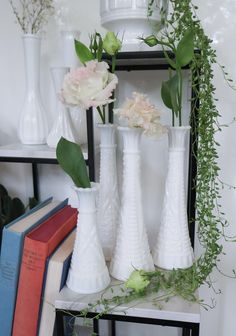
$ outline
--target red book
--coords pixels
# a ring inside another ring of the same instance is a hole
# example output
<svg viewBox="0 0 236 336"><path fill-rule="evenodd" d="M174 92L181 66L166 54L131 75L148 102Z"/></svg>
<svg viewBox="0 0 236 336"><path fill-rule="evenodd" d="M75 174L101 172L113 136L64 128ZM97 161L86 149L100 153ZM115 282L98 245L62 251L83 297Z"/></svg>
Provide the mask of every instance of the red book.
<svg viewBox="0 0 236 336"><path fill-rule="evenodd" d="M14 318L13 331L12 336L37 336L37 327L43 283L44 273L47 259L52 253L58 245L76 225L77 221L77 210L70 207L71 206L66 206L35 229L30 232L25 238L23 252L22 262L20 272L17 298Z"/></svg>

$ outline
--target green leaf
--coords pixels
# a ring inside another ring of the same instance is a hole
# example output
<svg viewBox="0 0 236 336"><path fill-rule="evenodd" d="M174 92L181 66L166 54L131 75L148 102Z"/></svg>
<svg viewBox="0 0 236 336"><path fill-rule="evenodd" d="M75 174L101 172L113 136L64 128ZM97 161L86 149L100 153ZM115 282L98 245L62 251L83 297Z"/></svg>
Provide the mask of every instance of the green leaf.
<svg viewBox="0 0 236 336"><path fill-rule="evenodd" d="M30 210L31 209L33 208L38 204L38 200L35 198L34 197L30 197L29 200L29 205L28 205Z"/></svg>
<svg viewBox="0 0 236 336"><path fill-rule="evenodd" d="M25 213L25 207L21 200L18 198L13 198L11 204L10 217L10 221L11 221L17 218L23 214Z"/></svg>
<svg viewBox="0 0 236 336"><path fill-rule="evenodd" d="M176 61L179 67L183 67L190 63L193 58L194 54L194 33L190 29L186 31L183 37L179 43L177 47L176 54Z"/></svg>
<svg viewBox="0 0 236 336"><path fill-rule="evenodd" d="M175 112L176 116L178 116L179 108L178 100L179 84L179 78L177 74L175 74L175 75L168 80L169 81L164 81L162 84L161 92L161 96L164 103L168 108Z"/></svg>
<svg viewBox="0 0 236 336"><path fill-rule="evenodd" d="M84 64L89 61L94 60L94 57L90 50L81 42L77 40L75 40L74 43L75 43L75 47L76 53L81 62L82 63Z"/></svg>
<svg viewBox="0 0 236 336"><path fill-rule="evenodd" d="M163 81L162 83L161 92L161 96L163 101L167 108L171 109L172 111L173 109L171 99L171 97L169 81Z"/></svg>
<svg viewBox="0 0 236 336"><path fill-rule="evenodd" d="M163 47L163 51L166 59L171 67L175 69L177 68L177 64L174 62L175 61L171 59L165 49Z"/></svg>
<svg viewBox="0 0 236 336"><path fill-rule="evenodd" d="M91 187L90 181L88 176L86 164L80 146L77 144L69 141L62 137L58 143L56 150L57 159L60 165L65 172L70 176L74 183L78 187L87 188Z"/></svg>

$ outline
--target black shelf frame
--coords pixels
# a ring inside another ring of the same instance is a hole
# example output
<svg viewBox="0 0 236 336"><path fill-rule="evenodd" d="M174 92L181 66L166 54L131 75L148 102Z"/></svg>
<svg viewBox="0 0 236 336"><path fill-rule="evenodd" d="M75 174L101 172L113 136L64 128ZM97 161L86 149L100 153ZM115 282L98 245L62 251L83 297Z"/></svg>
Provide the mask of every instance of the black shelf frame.
<svg viewBox="0 0 236 336"><path fill-rule="evenodd" d="M192 128L192 132L190 132L189 147L189 162L187 200L187 209L189 225L189 231L191 243L194 249L195 224L196 196L195 183L197 175L197 158L198 136L193 130L195 130L196 123L198 122L198 116L199 100L192 87L191 98L191 114L194 114L194 118L190 118L190 125ZM141 71L168 70L170 66L167 62L163 51L145 51L141 52L120 52L117 56L117 60L116 71ZM116 336L116 321L159 325L166 326L178 327L182 328L182 336L199 336L200 323L154 319L148 318L133 317L127 315L123 316L112 314L108 314L101 317L101 319L110 321L110 336ZM64 336L63 321L64 316L79 315L78 311L74 312L72 311L56 309L56 323L58 336ZM95 320L93 326L94 333L95 333L99 336L99 320ZM113 117L112 104L110 104L108 121L113 124ZM111 57L105 54L103 54L102 60L106 61L111 66ZM171 52L167 52L170 58L174 58L174 54ZM94 313L90 312L87 317L94 317ZM183 69L187 70L191 68L187 66ZM195 53L200 53L200 50L195 50ZM200 72L200 68L196 71Z"/></svg>

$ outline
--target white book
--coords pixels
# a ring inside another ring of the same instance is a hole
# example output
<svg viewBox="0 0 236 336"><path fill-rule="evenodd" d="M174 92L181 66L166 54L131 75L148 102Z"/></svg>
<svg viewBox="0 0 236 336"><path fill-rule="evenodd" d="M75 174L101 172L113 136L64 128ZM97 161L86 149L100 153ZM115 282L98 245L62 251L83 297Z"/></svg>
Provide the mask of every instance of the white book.
<svg viewBox="0 0 236 336"><path fill-rule="evenodd" d="M75 230L73 230L67 237L59 246L55 252L51 255L48 261L47 270L45 274L44 285L44 291L42 295L41 312L41 316L39 320L39 329L38 336L52 336L54 331L55 319L55 310L54 303L57 296L61 289L65 284L68 271L70 265L70 261L74 245L75 237Z"/></svg>

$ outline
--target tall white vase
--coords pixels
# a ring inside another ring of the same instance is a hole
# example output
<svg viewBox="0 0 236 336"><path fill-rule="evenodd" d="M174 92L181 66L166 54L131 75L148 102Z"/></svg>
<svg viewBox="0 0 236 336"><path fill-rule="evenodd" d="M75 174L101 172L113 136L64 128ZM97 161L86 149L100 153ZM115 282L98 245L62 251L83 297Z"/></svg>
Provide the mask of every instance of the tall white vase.
<svg viewBox="0 0 236 336"><path fill-rule="evenodd" d="M111 124L99 124L98 126L100 130L100 178L99 196L98 209L98 225L99 235L103 250L106 260L110 260L112 255L113 250L115 245L116 233L118 221L119 212L119 201L117 179L116 150L115 137L115 133L116 127Z"/></svg>
<svg viewBox="0 0 236 336"><path fill-rule="evenodd" d="M121 205L120 216L116 244L110 267L110 273L114 278L125 281L135 269L140 269L148 271L154 270L154 265L150 252L146 230L143 218L141 182L140 151L140 142L142 130L137 128L119 127L118 128L122 135L124 144L123 155L123 179Z"/></svg>
<svg viewBox="0 0 236 336"><path fill-rule="evenodd" d="M62 30L61 33L62 46L63 58L63 63L65 67L69 67L70 69L74 69L82 65L81 64L75 50L75 46L74 39L79 40L80 36L80 31L76 30ZM74 107L76 108L70 108L70 112L75 131L76 142L80 144L87 144L86 116L86 111L80 108Z"/></svg>
<svg viewBox="0 0 236 336"><path fill-rule="evenodd" d="M107 267L105 261L97 231L97 213L96 208L97 186L94 182L90 188L75 188L79 201L79 210L76 237L71 263L67 280L67 286L72 290L79 293L87 294L99 292L107 287L110 283L110 279Z"/></svg>
<svg viewBox="0 0 236 336"><path fill-rule="evenodd" d="M58 96L61 89L64 77L69 70L69 68L63 67L56 67L51 69L51 73L52 77L57 100L56 109L56 118L51 129L49 134L47 138L47 143L49 147L56 148L57 144L61 137L63 137L68 140L74 142L76 141L75 131L74 128L69 109L65 107L65 105L60 101Z"/></svg>
<svg viewBox="0 0 236 336"><path fill-rule="evenodd" d="M46 113L43 106L40 93L40 57L41 37L37 35L27 34L23 36L24 55L25 61L26 91L24 102L20 118L19 125L19 138L22 143L31 145L42 144L46 143L46 138L48 133L48 129L46 117Z"/></svg>
<svg viewBox="0 0 236 336"><path fill-rule="evenodd" d="M193 263L193 250L190 242L188 226L186 197L185 180L186 180L185 167L186 135L189 135L190 127L188 126L184 127L170 127L168 131L169 145L169 156L167 176L166 180L163 207L161 218L160 228L158 233L156 245L153 254L154 263L159 267L168 270L180 268L183 269L190 267Z"/></svg>

